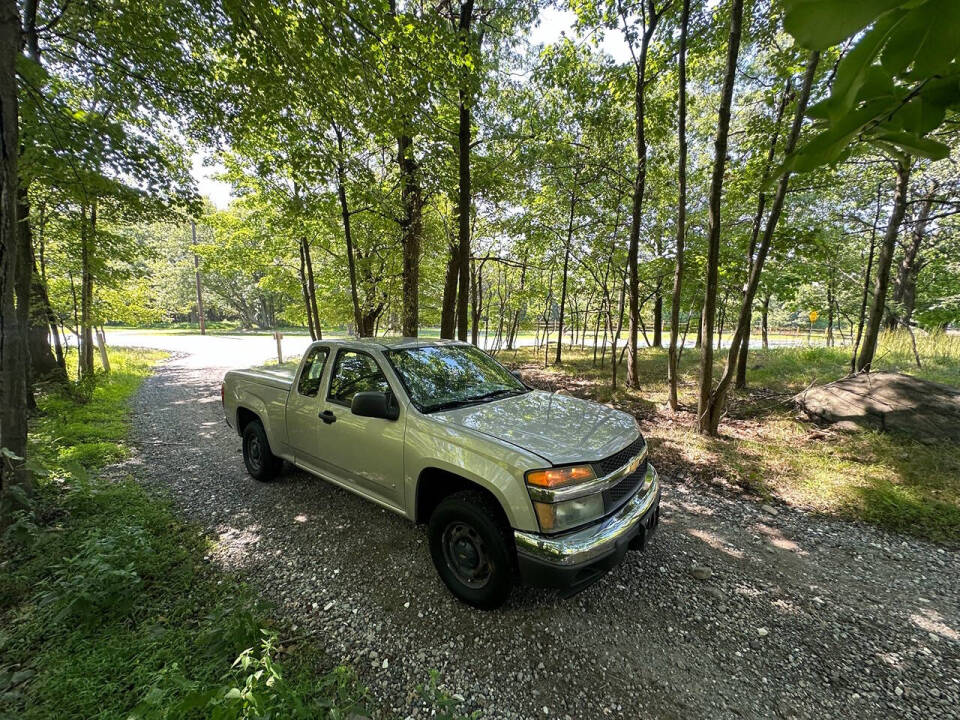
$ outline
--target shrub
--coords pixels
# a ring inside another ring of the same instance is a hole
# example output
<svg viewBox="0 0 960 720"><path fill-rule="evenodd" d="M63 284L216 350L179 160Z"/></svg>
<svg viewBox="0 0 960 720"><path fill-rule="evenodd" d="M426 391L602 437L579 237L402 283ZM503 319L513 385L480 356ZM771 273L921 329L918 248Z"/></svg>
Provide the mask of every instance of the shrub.
<svg viewBox="0 0 960 720"><path fill-rule="evenodd" d="M134 604L142 581L138 566L152 560L153 552L146 532L141 527L125 527L104 533L98 530L91 530L77 553L54 567L52 575L43 582L36 598L39 606L46 611L48 621L55 625L68 619L83 624L101 620L106 616L122 616L128 613Z"/></svg>

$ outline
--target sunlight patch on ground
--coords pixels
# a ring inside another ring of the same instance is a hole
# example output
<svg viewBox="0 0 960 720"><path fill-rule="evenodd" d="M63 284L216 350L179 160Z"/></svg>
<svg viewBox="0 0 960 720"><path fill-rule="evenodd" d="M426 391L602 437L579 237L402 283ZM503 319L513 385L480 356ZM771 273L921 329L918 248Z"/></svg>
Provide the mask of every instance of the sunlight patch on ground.
<svg viewBox="0 0 960 720"><path fill-rule="evenodd" d="M946 624L943 620L942 615L936 611L931 609L926 609L919 613L911 614L910 619L916 625L929 633L955 641L960 641L960 633Z"/></svg>
<svg viewBox="0 0 960 720"><path fill-rule="evenodd" d="M810 554L801 548L799 544L783 536L782 532L778 528L772 527L763 523L758 523L752 528L766 537L766 542L771 545L780 549L790 551L802 556L806 556Z"/></svg>
<svg viewBox="0 0 960 720"><path fill-rule="evenodd" d="M709 531L700 529L688 529L687 533L705 543L714 549L738 559L745 559L745 553L737 548L731 546L728 542L718 535Z"/></svg>

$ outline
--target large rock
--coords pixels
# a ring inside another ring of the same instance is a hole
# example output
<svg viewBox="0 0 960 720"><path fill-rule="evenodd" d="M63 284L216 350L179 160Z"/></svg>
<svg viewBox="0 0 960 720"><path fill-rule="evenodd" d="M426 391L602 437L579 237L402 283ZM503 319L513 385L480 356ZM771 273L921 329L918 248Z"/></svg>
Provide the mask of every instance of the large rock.
<svg viewBox="0 0 960 720"><path fill-rule="evenodd" d="M861 427L902 433L926 442L944 439L960 442L960 389L897 373L877 372L850 376L826 385L811 388L795 397L798 406L812 419L836 424L847 429Z"/></svg>

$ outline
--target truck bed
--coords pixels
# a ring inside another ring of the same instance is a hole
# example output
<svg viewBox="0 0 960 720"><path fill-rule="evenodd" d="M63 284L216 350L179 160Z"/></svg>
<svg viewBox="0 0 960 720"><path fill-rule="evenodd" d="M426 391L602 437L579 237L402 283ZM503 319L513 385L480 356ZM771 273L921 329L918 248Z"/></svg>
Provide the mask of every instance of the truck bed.
<svg viewBox="0 0 960 720"><path fill-rule="evenodd" d="M244 382L249 381L286 391L291 388L298 368L294 366L266 366L240 370L231 370L229 374Z"/></svg>

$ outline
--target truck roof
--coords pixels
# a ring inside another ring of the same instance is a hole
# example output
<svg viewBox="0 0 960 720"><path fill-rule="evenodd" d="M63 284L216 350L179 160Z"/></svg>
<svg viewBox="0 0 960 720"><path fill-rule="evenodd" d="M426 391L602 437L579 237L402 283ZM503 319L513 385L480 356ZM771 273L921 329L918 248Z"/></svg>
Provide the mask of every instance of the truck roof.
<svg viewBox="0 0 960 720"><path fill-rule="evenodd" d="M427 339L414 337L389 336L387 337L372 337L352 338L332 339L328 341L316 341L332 344L348 345L371 346L381 349L405 349L421 347L431 347L443 345L451 345L464 344L460 341L444 339L432 338Z"/></svg>

